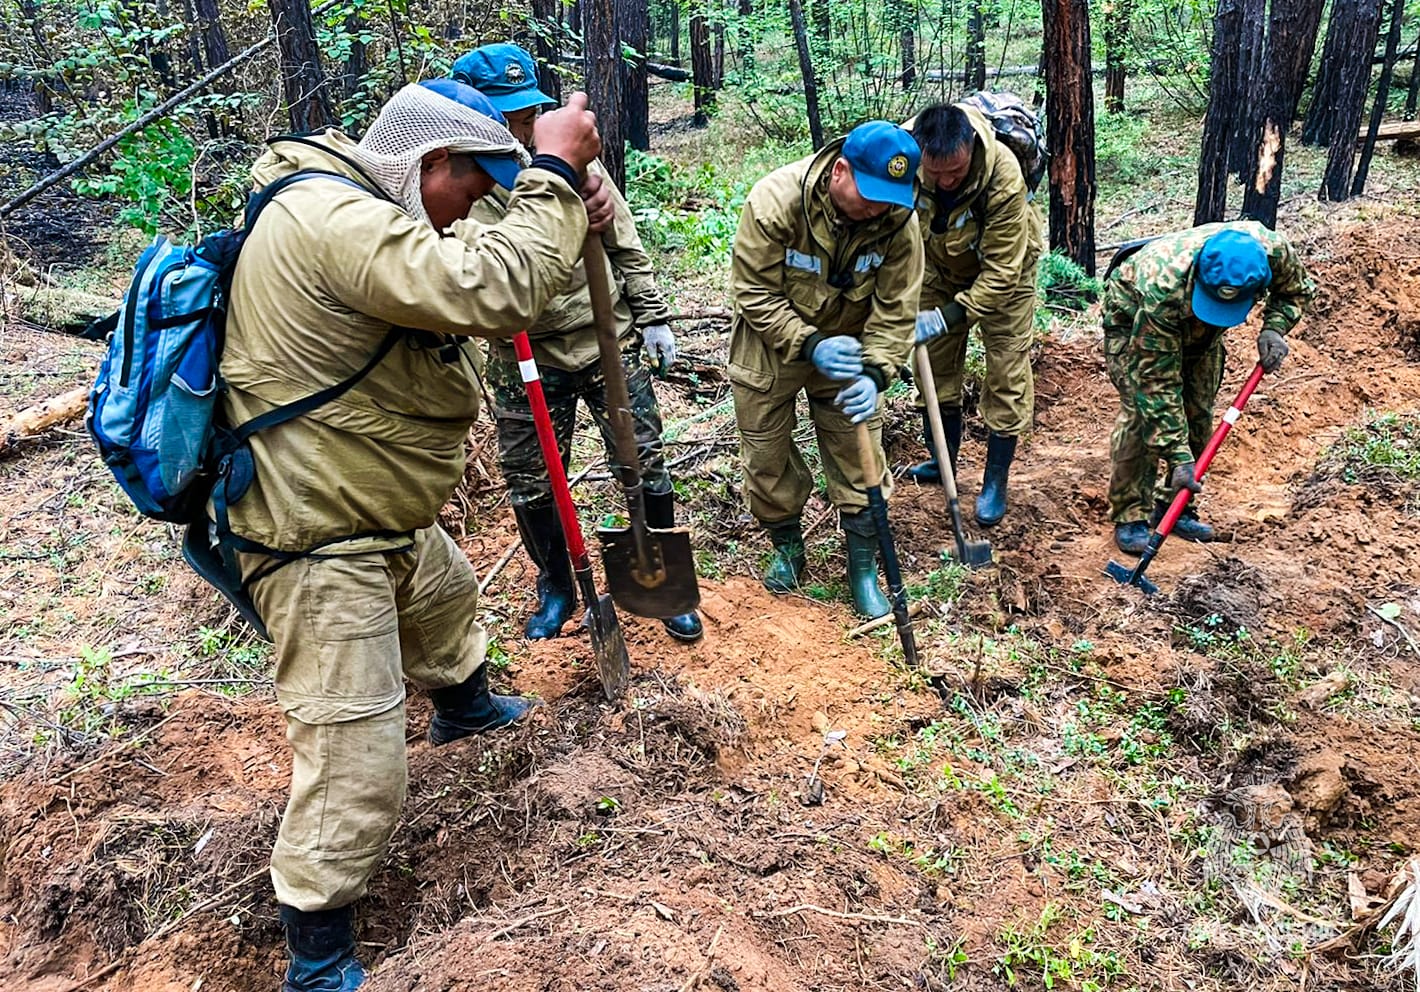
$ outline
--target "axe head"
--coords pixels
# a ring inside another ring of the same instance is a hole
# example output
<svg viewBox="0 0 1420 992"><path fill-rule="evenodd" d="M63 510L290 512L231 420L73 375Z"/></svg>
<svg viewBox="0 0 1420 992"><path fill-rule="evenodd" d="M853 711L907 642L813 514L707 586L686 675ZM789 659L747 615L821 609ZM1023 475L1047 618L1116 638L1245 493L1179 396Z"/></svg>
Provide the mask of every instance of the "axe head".
<svg viewBox="0 0 1420 992"><path fill-rule="evenodd" d="M1158 592L1158 587L1146 578L1141 569L1128 567L1111 560L1106 567L1105 574L1112 578L1120 584L1137 586L1146 596L1151 596Z"/></svg>

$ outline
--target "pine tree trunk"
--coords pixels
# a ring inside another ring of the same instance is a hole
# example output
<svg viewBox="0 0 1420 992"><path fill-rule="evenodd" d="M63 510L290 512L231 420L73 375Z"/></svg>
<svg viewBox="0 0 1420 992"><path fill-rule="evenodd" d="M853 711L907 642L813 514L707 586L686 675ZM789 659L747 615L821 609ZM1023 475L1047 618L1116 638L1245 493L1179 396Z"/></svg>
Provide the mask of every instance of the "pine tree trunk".
<svg viewBox="0 0 1420 992"><path fill-rule="evenodd" d="M1241 0L1218 0L1214 21L1209 99L1204 121L1194 219L1195 225L1221 221L1226 213L1228 171L1227 164L1229 143L1234 130L1234 122L1241 108L1244 90L1238 75L1239 37L1243 13Z"/></svg>
<svg viewBox="0 0 1420 992"><path fill-rule="evenodd" d="M982 0L967 0L968 10L965 79L968 90L978 92L985 90L985 73L986 69L985 48L985 22L982 9Z"/></svg>
<svg viewBox="0 0 1420 992"><path fill-rule="evenodd" d="M623 103L621 67L621 39L616 0L582 0L584 48L584 83L589 100L589 107L596 115L602 142L601 160L608 174L619 189L625 190L625 154L626 126Z"/></svg>
<svg viewBox="0 0 1420 992"><path fill-rule="evenodd" d="M1273 0L1267 35L1264 79L1266 83L1256 108L1259 122L1249 175L1247 179L1241 215L1275 228L1280 193L1286 140L1291 123L1295 118L1299 96L1309 70L1324 0Z"/></svg>
<svg viewBox="0 0 1420 992"><path fill-rule="evenodd" d="M1303 124L1302 135L1303 144L1315 146L1329 144L1332 133L1340 65L1346 54L1341 50L1343 31L1340 26L1345 16L1346 0L1339 0L1332 5L1328 20L1322 57L1318 68L1311 101Z"/></svg>
<svg viewBox="0 0 1420 992"><path fill-rule="evenodd" d="M1124 98L1132 0L1106 0L1102 10L1106 56L1105 79L1105 110L1111 113L1122 113L1125 107Z"/></svg>
<svg viewBox="0 0 1420 992"><path fill-rule="evenodd" d="M270 8L279 47L283 92L292 129L296 132L312 132L335 122L326 80L315 39L309 0L271 0Z"/></svg>
<svg viewBox="0 0 1420 992"><path fill-rule="evenodd" d="M725 37L726 29L722 14L718 14L713 26L714 43L712 69L712 88L717 91L723 88L725 57Z"/></svg>
<svg viewBox="0 0 1420 992"><path fill-rule="evenodd" d="M533 36L533 53L537 66L538 85L542 91L561 103L561 78L556 69L560 62L560 41L564 35L561 19L563 15L563 6L560 0L531 0L531 14L542 28Z"/></svg>
<svg viewBox="0 0 1420 992"><path fill-rule="evenodd" d="M681 57L681 31L680 27L681 11L679 3L673 1L670 5L670 53L672 63L679 66Z"/></svg>
<svg viewBox="0 0 1420 992"><path fill-rule="evenodd" d="M1377 93L1351 191L1351 196L1360 196L1363 192L1375 146L1377 133L1387 105L1400 37L1404 10L1404 0L1391 0L1392 16L1387 36L1383 64L1377 87Z"/></svg>
<svg viewBox="0 0 1420 992"><path fill-rule="evenodd" d="M344 27L345 31L352 36L350 50L345 61L341 75L341 88L343 95L347 98L354 96L362 79L368 70L368 46L359 37L364 28L364 21L358 9L352 9L346 16Z"/></svg>
<svg viewBox="0 0 1420 992"><path fill-rule="evenodd" d="M1412 62L1412 66L1404 112L1404 119L1408 121L1415 118L1417 111L1417 103L1420 103L1420 41L1417 41L1415 58Z"/></svg>
<svg viewBox="0 0 1420 992"><path fill-rule="evenodd" d="M709 26L706 14L698 11L690 16L690 40L693 85L694 127L705 127L709 124L708 109L715 101L713 81L714 75Z"/></svg>
<svg viewBox="0 0 1420 992"><path fill-rule="evenodd" d="M1094 202L1096 193L1094 123L1090 28L1087 0L1044 0L1043 11L1047 98L1047 144L1051 150L1049 223L1051 248L1068 256L1090 275L1095 274Z"/></svg>
<svg viewBox="0 0 1420 992"><path fill-rule="evenodd" d="M1336 25L1342 32L1335 99L1336 107L1332 122L1328 159L1319 199L1338 201L1348 198L1355 158L1355 146L1370 82L1371 68L1379 26L1380 0L1335 0L1335 8L1342 19Z"/></svg>
<svg viewBox="0 0 1420 992"><path fill-rule="evenodd" d="M911 26L901 29L900 36L900 46L902 63L901 82L904 91L910 91L915 87L917 80L916 34Z"/></svg>
<svg viewBox="0 0 1420 992"><path fill-rule="evenodd" d="M1258 108L1265 89L1269 84L1263 73L1266 24L1266 0L1241 0L1242 12L1237 67L1238 93L1241 100L1234 113L1228 151L1229 171L1245 182L1253 165L1258 125Z"/></svg>
<svg viewBox="0 0 1420 992"><path fill-rule="evenodd" d="M649 12L647 0L616 0L621 42L636 53L630 60L621 59L622 87L626 139L632 148L641 151L649 151L649 90L646 62Z"/></svg>
<svg viewBox="0 0 1420 992"><path fill-rule="evenodd" d="M813 148L818 151L825 144L816 79L801 0L788 0L792 28L804 87L807 116ZM816 0L816 5L825 5L827 0Z"/></svg>

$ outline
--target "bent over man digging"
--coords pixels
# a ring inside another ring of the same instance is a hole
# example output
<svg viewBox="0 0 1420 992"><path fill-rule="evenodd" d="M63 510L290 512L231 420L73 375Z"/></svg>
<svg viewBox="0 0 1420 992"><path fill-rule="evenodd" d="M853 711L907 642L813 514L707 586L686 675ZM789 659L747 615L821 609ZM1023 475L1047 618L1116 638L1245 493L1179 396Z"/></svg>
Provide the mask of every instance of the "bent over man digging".
<svg viewBox="0 0 1420 992"><path fill-rule="evenodd" d="M832 504L838 509L847 544L849 588L856 611L869 618L885 615L891 609L878 584L876 531L868 507L865 475L859 460L854 424L867 421L878 463L884 464L880 394L906 361L912 346L922 269L921 236L913 216L918 150L910 135L893 124L873 120L813 155L777 170L755 184L745 204L734 241L731 282L733 308L727 366L740 437L744 492L751 513L769 533L774 552L762 581L773 592L797 589L806 565L801 515L814 483L795 438L797 396L805 392ZM885 495L890 488L890 475L881 481Z"/></svg>
<svg viewBox="0 0 1420 992"><path fill-rule="evenodd" d="M962 411L963 376L969 328L978 326L985 353L985 377L978 407L989 433L983 483L975 505L975 519L985 527L999 523L1007 509L1007 481L1019 437L1031 427L1034 406L1033 377L1029 354L1032 341L1037 264L1043 245L1039 215L1029 200L1027 185L1015 154L996 138L991 121L976 108L941 104L926 109L906 125L922 149L918 214L924 241L924 274L919 310L939 309L948 330L926 344L936 386L936 396L919 396L919 404L938 403L951 465L954 471L963 430ZM931 458L907 470L918 482L941 483L938 458L924 407L924 436Z"/></svg>
<svg viewBox="0 0 1420 992"><path fill-rule="evenodd" d="M1137 556L1145 552L1151 527L1161 520L1174 493L1185 487L1197 493L1203 487L1195 477L1195 463L1212 433L1212 411L1224 370L1226 329L1245 322L1255 303L1265 299L1256 357L1267 373L1276 372L1289 352L1284 336L1298 323L1315 290L1297 253L1283 236L1253 221L1204 225L1151 240L1112 266L1105 280L1103 312L1105 357L1108 373L1120 396L1120 408L1111 437L1110 509L1118 549ZM1171 532L1188 541L1211 541L1214 533L1190 504ZM1159 461L1167 467L1164 480L1155 488Z"/></svg>
<svg viewBox="0 0 1420 992"><path fill-rule="evenodd" d="M629 206L597 161L588 170L601 179L614 207L613 221L603 238L613 276L611 295L631 404L648 524L654 528L674 528L675 496L664 462L661 417L651 378L653 368L661 376L676 358L668 308L657 287L652 264L639 238ZM556 637L576 606L575 583L530 408L510 341L496 341L487 367L499 439L499 458L524 546L538 570L538 607L524 627L528 638ZM578 261L570 281L528 329L564 466L568 463L579 398L584 402L601 433L608 459L616 469L614 441L585 267ZM529 52L514 44L492 44L475 49L454 62L452 77L478 89L506 117L510 131L531 150L535 149L534 125L543 107L556 103L538 88L535 62ZM511 194L499 188L476 203L470 218L494 224L506 214ZM662 621L669 634L682 641L695 641L704 634L700 618L693 612Z"/></svg>
<svg viewBox="0 0 1420 992"><path fill-rule="evenodd" d="M485 664L486 634L476 618L478 584L469 562L435 520L465 470L464 438L478 411L477 351L469 336L511 335L529 324L569 277L590 222L606 224L611 208L596 179L580 177L601 147L584 95L538 123L539 154L519 173L521 148L504 126L471 108L488 105L467 86L446 96L417 85L396 92L358 143L333 130L301 141L276 141L251 170L257 189L304 168L331 171L349 179L311 178L279 191L254 227L236 265L221 373L227 385L219 410L223 422L236 425L316 393L369 364L368 374L340 397L251 437L226 485L231 537L251 599L275 643L275 690L293 753L291 791L270 864L290 954L285 992L356 989L364 980L352 933L352 908L385 853L406 792L404 678L428 685L436 713L427 733L436 745L510 724L529 711L530 700L490 694ZM473 202L493 188L495 179L514 188L504 222L490 228L463 220Z"/></svg>

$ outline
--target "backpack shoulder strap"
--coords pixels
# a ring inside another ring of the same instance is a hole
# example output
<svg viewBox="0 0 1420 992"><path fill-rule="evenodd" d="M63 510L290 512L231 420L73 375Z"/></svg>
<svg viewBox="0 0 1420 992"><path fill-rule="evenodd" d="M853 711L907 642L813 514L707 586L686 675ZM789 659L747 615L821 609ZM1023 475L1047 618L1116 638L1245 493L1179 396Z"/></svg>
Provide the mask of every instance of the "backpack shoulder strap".
<svg viewBox="0 0 1420 992"><path fill-rule="evenodd" d="M342 162L360 175L369 185L369 191L381 198L393 203L398 202L385 191L381 184L356 160L335 149L314 140L307 136L298 134L285 134L269 138L266 144L271 145L283 142L305 145Z"/></svg>

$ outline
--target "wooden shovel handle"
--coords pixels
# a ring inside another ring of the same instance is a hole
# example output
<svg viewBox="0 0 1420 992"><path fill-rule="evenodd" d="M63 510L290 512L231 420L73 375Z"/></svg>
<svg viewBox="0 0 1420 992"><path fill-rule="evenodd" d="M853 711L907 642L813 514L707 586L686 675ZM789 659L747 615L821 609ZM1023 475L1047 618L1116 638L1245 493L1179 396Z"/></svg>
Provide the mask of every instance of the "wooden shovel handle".
<svg viewBox="0 0 1420 992"><path fill-rule="evenodd" d="M629 488L640 483L641 474L631 413L628 387L616 330L610 291L610 271L600 234L589 231L584 245L583 260L596 332L601 367L604 379L609 418L611 422L617 459L631 479L620 478L622 485Z"/></svg>

